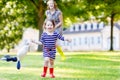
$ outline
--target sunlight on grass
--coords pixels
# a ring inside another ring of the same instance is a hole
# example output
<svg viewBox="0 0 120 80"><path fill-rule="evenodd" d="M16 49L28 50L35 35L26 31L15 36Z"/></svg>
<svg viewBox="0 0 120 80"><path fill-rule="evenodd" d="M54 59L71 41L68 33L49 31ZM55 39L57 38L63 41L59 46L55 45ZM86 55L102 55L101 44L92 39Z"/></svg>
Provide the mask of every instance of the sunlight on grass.
<svg viewBox="0 0 120 80"><path fill-rule="evenodd" d="M55 64L55 73L56 77L55 80L120 80L120 76L119 78L120 72L120 53L118 52L65 52L65 54L67 58L65 61L61 61L61 58L59 54L58 53L56 59ZM21 63L22 63L21 69L19 70L16 69L16 63L10 62L0 61L0 80L53 80L49 78L49 69L48 72L47 77L43 79L43 78L40 77L41 72L42 74L43 63L42 52L37 52L35 53L28 53L26 57L23 59ZM14 57L15 53L14 53L10 55L13 55ZM4 54L0 54L1 56Z"/></svg>
<svg viewBox="0 0 120 80"><path fill-rule="evenodd" d="M99 60L104 60L111 61L120 62L120 60L116 59L103 58L99 57L86 57L86 59L90 59Z"/></svg>

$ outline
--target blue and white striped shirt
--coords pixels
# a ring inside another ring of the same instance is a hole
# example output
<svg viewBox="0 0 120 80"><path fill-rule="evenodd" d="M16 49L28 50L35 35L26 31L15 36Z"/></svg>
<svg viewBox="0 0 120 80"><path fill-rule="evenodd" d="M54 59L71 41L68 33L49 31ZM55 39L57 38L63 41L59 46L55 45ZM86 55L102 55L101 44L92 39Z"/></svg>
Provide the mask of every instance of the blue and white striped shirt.
<svg viewBox="0 0 120 80"><path fill-rule="evenodd" d="M64 42L64 37L56 32L53 33L53 35L49 35L45 32L43 32L41 36L40 42L41 41L43 45L43 54L44 52L43 56L45 57L49 57L55 59L56 47L56 43L57 39L63 40Z"/></svg>

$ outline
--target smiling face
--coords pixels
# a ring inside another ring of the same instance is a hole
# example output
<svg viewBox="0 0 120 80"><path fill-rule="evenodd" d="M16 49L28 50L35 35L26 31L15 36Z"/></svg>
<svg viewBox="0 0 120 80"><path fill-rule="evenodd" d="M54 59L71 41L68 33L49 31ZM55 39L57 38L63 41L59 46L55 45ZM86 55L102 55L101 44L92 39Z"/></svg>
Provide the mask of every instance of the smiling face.
<svg viewBox="0 0 120 80"><path fill-rule="evenodd" d="M54 9L55 8L54 1L50 0L50 2L49 0L47 4L49 8L50 9Z"/></svg>
<svg viewBox="0 0 120 80"><path fill-rule="evenodd" d="M47 21L45 25L45 30L49 32L53 32L54 30L54 23L53 25L52 21Z"/></svg>

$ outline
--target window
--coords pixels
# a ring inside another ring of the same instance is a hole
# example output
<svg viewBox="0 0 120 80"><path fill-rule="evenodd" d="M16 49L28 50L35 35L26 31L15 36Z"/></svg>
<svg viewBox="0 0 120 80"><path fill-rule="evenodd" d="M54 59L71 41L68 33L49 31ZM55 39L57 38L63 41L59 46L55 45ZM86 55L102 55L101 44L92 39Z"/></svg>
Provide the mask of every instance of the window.
<svg viewBox="0 0 120 80"><path fill-rule="evenodd" d="M75 31L75 25L73 25L73 31Z"/></svg>
<svg viewBox="0 0 120 80"><path fill-rule="evenodd" d="M97 23L97 29L99 29L99 23Z"/></svg>
<svg viewBox="0 0 120 80"><path fill-rule="evenodd" d="M100 37L98 37L97 42L99 45L101 42Z"/></svg>
<svg viewBox="0 0 120 80"><path fill-rule="evenodd" d="M85 37L85 44L87 44L87 37Z"/></svg>
<svg viewBox="0 0 120 80"><path fill-rule="evenodd" d="M94 44L94 37L91 37L91 44Z"/></svg>
<svg viewBox="0 0 120 80"><path fill-rule="evenodd" d="M87 24L85 24L85 30L87 30Z"/></svg>
<svg viewBox="0 0 120 80"><path fill-rule="evenodd" d="M91 22L91 29L93 29L93 24Z"/></svg>
<svg viewBox="0 0 120 80"><path fill-rule="evenodd" d="M76 39L73 39L73 45L76 46Z"/></svg>
<svg viewBox="0 0 120 80"><path fill-rule="evenodd" d="M81 25L79 25L79 30L81 30Z"/></svg>
<svg viewBox="0 0 120 80"><path fill-rule="evenodd" d="M81 38L79 38L79 45L81 45Z"/></svg>

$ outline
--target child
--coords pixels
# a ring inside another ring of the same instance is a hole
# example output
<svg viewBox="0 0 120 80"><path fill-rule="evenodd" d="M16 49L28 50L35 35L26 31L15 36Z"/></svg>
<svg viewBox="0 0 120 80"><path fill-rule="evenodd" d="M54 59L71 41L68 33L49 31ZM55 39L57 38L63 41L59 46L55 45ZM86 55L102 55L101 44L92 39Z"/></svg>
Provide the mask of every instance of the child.
<svg viewBox="0 0 120 80"><path fill-rule="evenodd" d="M33 41L34 43L41 44L42 42L43 46L43 53L44 61L43 74L42 72L41 77L46 77L47 70L48 68L48 63L49 65L50 77L53 78L55 78L54 73L53 75L54 71L54 62L56 54L56 43L57 39L59 39L65 41L70 41L68 42L72 41L63 37L59 34L56 32L55 31L55 24L53 20L45 20L43 27L44 29L44 33L43 31L40 41L41 42L37 42Z"/></svg>
<svg viewBox="0 0 120 80"><path fill-rule="evenodd" d="M24 44L21 49L18 50L17 55L18 56L13 57L9 55L6 55L0 59L3 60L4 60L8 62L13 61L13 62L17 62L17 67L16 65L17 69L20 69L21 67L21 63L20 62L22 59L28 52L30 45L31 41L29 40L25 40Z"/></svg>

